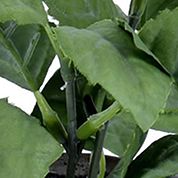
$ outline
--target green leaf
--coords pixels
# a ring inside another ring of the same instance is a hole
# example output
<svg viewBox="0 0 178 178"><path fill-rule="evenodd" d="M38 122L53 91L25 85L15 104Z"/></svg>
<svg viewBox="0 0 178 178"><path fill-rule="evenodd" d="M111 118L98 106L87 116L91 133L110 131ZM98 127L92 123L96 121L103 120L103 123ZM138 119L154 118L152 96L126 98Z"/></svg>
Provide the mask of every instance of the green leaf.
<svg viewBox="0 0 178 178"><path fill-rule="evenodd" d="M160 12L166 9L168 9L172 10L176 8L177 6L178 8L178 1L176 0L147 0L147 5L140 22L140 27L144 25L145 22L152 18L152 19L156 18L156 16L160 14Z"/></svg>
<svg viewBox="0 0 178 178"><path fill-rule="evenodd" d="M102 35L102 36L113 43L116 48L118 48L123 55L127 55L129 52L129 55L139 55L142 60L144 60L152 65L153 65L163 71L166 71L166 68L162 65L161 64L159 60L150 50L143 42L138 35L138 34L133 31L133 30L126 21L120 20L116 20L116 23L117 24L113 23L112 21L108 20L102 20L104 21L95 22L97 23L91 25L86 29L89 29L98 33ZM124 34L125 37L122 36L123 32L121 31L124 31L125 35ZM116 24L119 26L119 29L121 30L118 30ZM112 28L112 34L110 31ZM120 43L117 42L120 41ZM127 43L124 42L127 41ZM127 45L128 43L129 45L129 46ZM127 36L126 34L127 32ZM117 39L116 37L117 35Z"/></svg>
<svg viewBox="0 0 178 178"><path fill-rule="evenodd" d="M166 113L160 114L159 118L155 124L154 124L152 128L157 130L173 133L178 133L178 112L169 112L171 113Z"/></svg>
<svg viewBox="0 0 178 178"><path fill-rule="evenodd" d="M44 88L42 92L43 95L46 99L48 103L52 108L55 112L56 111L59 117L62 121L62 122L65 126L67 123L67 116L66 105L65 90L61 90L61 87L64 86L64 83L59 70L57 70L50 80L48 82ZM36 105L33 111L32 115L37 116L35 117L40 118L42 119L41 113L39 109L38 105Z"/></svg>
<svg viewBox="0 0 178 178"><path fill-rule="evenodd" d="M176 18L178 15L178 8L177 8L172 11L166 10L162 12L159 16L157 16L155 20L151 20L146 23L143 27L139 34L139 35L148 47L157 57L162 64L167 70L174 78L177 82L178 80L178 70L176 66L178 61L176 55L177 55L177 51L176 49L178 36L177 35L177 28L178 24L176 20ZM178 129L177 125L178 121L177 118L178 114L177 110L178 108L177 97L178 93L178 89L176 85L172 85L172 88L164 109L156 123L154 124L153 128L160 130L169 132L178 133Z"/></svg>
<svg viewBox="0 0 178 178"><path fill-rule="evenodd" d="M64 56L74 62L74 64L81 73L94 85L98 83L116 99L120 102L123 107L129 109L140 127L145 131L150 128L156 120L159 113L165 102L170 89L171 80L158 69L142 60L140 57L141 51L133 49L132 39L130 39L130 35L121 28L116 25L110 25L110 27L106 28L106 34L111 34L107 37L92 31L83 29L81 30L71 27L61 27L54 29L56 37L59 42L59 46L62 51ZM143 54L144 58L148 58L148 56ZM112 42L113 38L118 43Z"/></svg>
<svg viewBox="0 0 178 178"><path fill-rule="evenodd" d="M150 146L140 155L133 161L129 168L125 178L131 178L129 177L136 178L161 178L174 175L178 173L178 168L177 170L178 164L178 135L170 135L165 137L164 137L159 140L155 142Z"/></svg>
<svg viewBox="0 0 178 178"><path fill-rule="evenodd" d="M105 138L104 147L108 149L115 154L121 157L123 156L128 146L129 143L130 145L133 136L135 132L135 128L137 127L136 123L134 122L132 114L126 111L122 111L121 113L113 117L113 119L109 121L107 132Z"/></svg>
<svg viewBox="0 0 178 178"><path fill-rule="evenodd" d="M10 20L14 20L15 21L19 24L38 24L45 25L48 23L46 14L44 9L42 5L42 1L36 0L1 0L0 7L0 22L5 22Z"/></svg>
<svg viewBox="0 0 178 178"><path fill-rule="evenodd" d="M97 132L106 122L110 120L118 113L122 110L122 108L119 102L115 101L111 106L101 112L99 112L90 116L87 120L87 121L82 124L77 130L76 134L79 139L81 140L85 140Z"/></svg>
<svg viewBox="0 0 178 178"><path fill-rule="evenodd" d="M121 158L118 164L113 170L108 177L109 178L124 178L125 175L128 167L132 160L135 155L142 144L144 140L144 135L145 135L133 120L133 116L129 112L123 111L122 113L112 119L109 123L105 139L104 147L116 154Z"/></svg>
<svg viewBox="0 0 178 178"><path fill-rule="evenodd" d="M169 97L168 98L164 109L163 112L160 113L159 118L155 124L154 123L153 128L159 130L168 132L177 133L178 133L178 86L176 85L172 85L172 86Z"/></svg>
<svg viewBox="0 0 178 178"><path fill-rule="evenodd" d="M178 71L177 62L178 64L177 51L178 39L177 30L178 24L177 20L178 14L178 8L176 8L176 9L172 11L166 10L161 13L155 20L151 20L146 23L142 29L139 34L140 37L147 46L159 60L160 62L169 72L175 79L177 82L178 80Z"/></svg>
<svg viewBox="0 0 178 178"><path fill-rule="evenodd" d="M46 75L48 69L52 61L54 56L54 52L47 35L43 28L38 25L28 25L13 27L14 22L10 22L3 25L1 25L3 32L0 33L0 75L5 78L27 89L33 90L34 88L36 89L40 87Z"/></svg>
<svg viewBox="0 0 178 178"><path fill-rule="evenodd" d="M63 149L44 128L40 124L37 119L34 118L27 115L17 108L10 105L3 100L0 100L0 160L1 164L0 169L0 177L5 178L5 177L12 178L44 178L48 171L49 166L63 153Z"/></svg>
<svg viewBox="0 0 178 178"><path fill-rule="evenodd" d="M52 0L54 1L49 0L45 0L45 3L48 5L49 9L49 14L53 16L57 19L58 19L61 25L65 25L74 26L80 28L86 27L91 24L97 21L104 19L108 19L116 17L124 19L126 19L126 17L120 8L115 5L112 1L113 0L92 0L88 1L84 0L78 0L77 2L72 0Z"/></svg>

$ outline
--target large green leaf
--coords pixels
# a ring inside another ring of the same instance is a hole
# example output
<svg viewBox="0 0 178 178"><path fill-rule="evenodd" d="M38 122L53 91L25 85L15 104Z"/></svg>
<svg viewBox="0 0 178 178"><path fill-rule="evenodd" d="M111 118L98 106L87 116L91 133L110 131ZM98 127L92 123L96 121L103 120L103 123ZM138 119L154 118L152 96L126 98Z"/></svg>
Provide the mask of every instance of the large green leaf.
<svg viewBox="0 0 178 178"><path fill-rule="evenodd" d="M142 29L139 34L140 37L147 46L157 57L165 68L174 76L176 81L178 81L178 69L177 65L178 61L177 54L178 36L177 32L178 24L177 17L178 19L178 8L176 8L176 9L172 11L168 10L163 11L155 20L151 20L146 23Z"/></svg>
<svg viewBox="0 0 178 178"><path fill-rule="evenodd" d="M146 8L141 19L140 23L140 27L143 26L146 21L152 18L152 19L156 18L156 16L160 14L160 12L166 9L168 9L172 10L178 6L178 1L176 0L147 0L146 4L147 2Z"/></svg>
<svg viewBox="0 0 178 178"><path fill-rule="evenodd" d="M0 166L0 177L3 178L7 177L10 178L43 178L48 171L50 164L58 158L62 153L63 149L53 138L40 124L37 119L29 116L24 113L17 108L10 105L3 100L0 100Z"/></svg>
<svg viewBox="0 0 178 178"><path fill-rule="evenodd" d="M1 0L0 7L0 22L5 22L10 20L14 20L15 21L19 24L36 24L34 23L45 25L47 24L47 17L44 9L42 5L42 1L36 0Z"/></svg>
<svg viewBox="0 0 178 178"><path fill-rule="evenodd" d="M133 161L129 168L125 178L165 178L165 177L174 175L178 173L178 135L171 135L164 137L159 140L155 142Z"/></svg>
<svg viewBox="0 0 178 178"><path fill-rule="evenodd" d="M141 128L145 131L152 126L165 102L170 89L170 85L171 81L168 77L153 66L140 59L140 51L135 52L135 49L132 49L132 45L130 35L121 28L116 25L111 25L111 27L106 29L108 33L113 34L110 36L118 40L117 46L111 42L113 40L108 39L93 31L84 29L80 30L72 27L61 27L54 29L56 37L59 42L59 46L62 51L64 56L70 59L82 74L93 84L98 83L116 99L122 104L124 108L128 108L131 112ZM149 57L143 54L144 58Z"/></svg>
<svg viewBox="0 0 178 178"><path fill-rule="evenodd" d="M89 26L87 29L91 30L100 34L106 39L110 41L124 56L126 56L131 55L129 56L141 55L141 58L150 63L156 65L154 66L158 65L159 61L156 57L148 48L143 42L140 38L132 29L128 24L126 21L120 20L116 20L116 23L115 23L110 20L104 20L95 23ZM150 58L147 57L146 54L150 56ZM119 25L119 30L118 28Z"/></svg>
<svg viewBox="0 0 178 178"><path fill-rule="evenodd" d="M133 116L128 112L124 111L122 113L117 116L114 117L109 123L105 139L104 147L116 154L120 157L120 160L118 164L110 174L108 178L124 178L125 174L130 163L135 155L142 144L144 140L144 134L141 130L136 124L133 120Z"/></svg>
<svg viewBox="0 0 178 178"><path fill-rule="evenodd" d="M43 28L38 25L28 25L13 27L14 22L10 22L3 25L1 25L3 31L1 32L0 37L0 75L5 78L27 89L39 88L43 82L46 75L48 69L52 61L54 56L54 52L47 35Z"/></svg>
<svg viewBox="0 0 178 178"><path fill-rule="evenodd" d="M61 25L66 25L78 27L80 28L85 27L99 20L117 17L125 19L126 18L124 14L119 7L116 6L112 1L113 0L92 0L88 1L84 0L78 0L77 2L72 0L52 0L54 1L49 0L45 0L45 3L48 5L49 9L49 14L53 16L57 19L58 19Z"/></svg>
<svg viewBox="0 0 178 178"><path fill-rule="evenodd" d="M66 105L65 90L61 90L61 88L64 84L63 80L60 74L60 72L61 71L57 70L50 80L48 82L44 88L42 92L43 96L45 97L47 101L54 111L56 111L59 116L59 117L62 121L62 122L65 126L67 123L67 116ZM38 105L36 105L32 114L33 115L37 117L42 119L41 113L39 109Z"/></svg>

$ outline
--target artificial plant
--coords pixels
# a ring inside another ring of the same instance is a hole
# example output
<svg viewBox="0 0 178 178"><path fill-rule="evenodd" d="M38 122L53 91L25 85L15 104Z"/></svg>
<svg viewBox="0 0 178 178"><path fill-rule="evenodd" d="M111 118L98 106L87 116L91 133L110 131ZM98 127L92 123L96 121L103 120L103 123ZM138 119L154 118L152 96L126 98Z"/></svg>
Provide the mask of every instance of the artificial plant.
<svg viewBox="0 0 178 178"><path fill-rule="evenodd" d="M178 173L178 125L178 66L177 50L178 42L178 34L177 30L178 24L178 2L174 0L131 0L129 15L124 14L119 7L110 0L46 0L42 1L34 0L1 0L0 7L0 76L34 93L37 103L31 115L26 114L16 107L8 103L7 99L0 99L0 178L19 178L43 178L47 173L49 167L65 150L68 156L66 178L74 178L76 165L84 148L93 152L90 163L89 178L103 178L105 173L105 157L103 153L104 147L111 151L120 157L120 161L107 178L165 178ZM154 143L138 157L134 158L145 139L147 131L151 128L174 133L161 139ZM50 65L56 55L58 56L61 66L55 73L41 92L40 89ZM48 20L48 14L60 22L58 26ZM49 10L44 10L44 3L48 6Z"/></svg>

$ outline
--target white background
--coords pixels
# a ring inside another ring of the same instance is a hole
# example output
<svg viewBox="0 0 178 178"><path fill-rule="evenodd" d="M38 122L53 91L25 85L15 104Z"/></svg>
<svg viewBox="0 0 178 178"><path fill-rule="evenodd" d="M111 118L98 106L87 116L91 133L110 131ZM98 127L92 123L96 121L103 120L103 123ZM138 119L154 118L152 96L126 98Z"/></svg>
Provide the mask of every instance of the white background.
<svg viewBox="0 0 178 178"><path fill-rule="evenodd" d="M19 87L12 83L0 77L0 98L3 98L8 97L8 101L14 105L18 106L19 107L27 113L29 113L30 114L35 104L35 99L32 93ZM149 131L148 137L145 142L144 147L143 145L142 150L146 148L150 143L165 135L166 133L150 130L152 131ZM114 0L114 2L118 4L125 13L127 14L129 9L130 0ZM57 59L55 59L52 66L54 66L49 69L46 82L54 72L59 66L59 63Z"/></svg>

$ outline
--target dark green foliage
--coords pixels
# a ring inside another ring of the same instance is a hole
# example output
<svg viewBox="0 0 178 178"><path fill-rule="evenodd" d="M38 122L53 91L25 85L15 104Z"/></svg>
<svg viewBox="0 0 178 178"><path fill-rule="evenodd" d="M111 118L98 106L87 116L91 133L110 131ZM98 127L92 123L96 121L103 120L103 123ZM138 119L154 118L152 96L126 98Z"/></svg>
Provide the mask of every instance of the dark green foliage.
<svg viewBox="0 0 178 178"><path fill-rule="evenodd" d="M0 100L0 178L44 178L51 163L57 159L62 153L64 148L69 157L67 168L67 178L75 178L75 169L83 148L89 149L94 153L90 165L89 178L103 178L105 171L105 161L102 151L103 146L120 157L120 161L107 178L164 178L178 174L178 135L178 86L178 60L177 56L178 26L178 0L132 0L130 5L129 16L125 15L118 6L114 4L112 0L46 0L42 1L26 0L1 0L0 7L0 76L5 78L34 93L37 103L30 117L17 108L7 103L7 99ZM150 128L171 132L175 134L160 139L147 148L144 152L134 159L143 143ZM55 55L58 55L61 67L51 78L40 93L40 89L50 65ZM49 8L48 13L59 21L59 25L51 24L47 18L47 13L42 6L45 1Z"/></svg>

